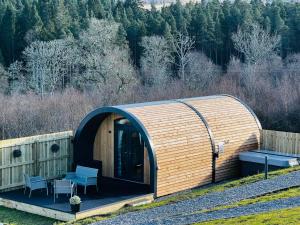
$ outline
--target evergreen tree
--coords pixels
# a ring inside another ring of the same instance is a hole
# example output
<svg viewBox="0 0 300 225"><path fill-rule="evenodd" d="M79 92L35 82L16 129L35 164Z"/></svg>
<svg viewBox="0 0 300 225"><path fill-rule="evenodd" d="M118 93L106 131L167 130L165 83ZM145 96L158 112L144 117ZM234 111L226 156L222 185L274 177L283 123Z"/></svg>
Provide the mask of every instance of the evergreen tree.
<svg viewBox="0 0 300 225"><path fill-rule="evenodd" d="M136 10L137 9L142 7L143 5L143 4L142 0L125 0L124 5L125 7L129 7Z"/></svg>
<svg viewBox="0 0 300 225"><path fill-rule="evenodd" d="M189 33L193 34L193 35L195 38L195 47L199 50L203 51L206 43L207 24L207 20L205 14L203 10L202 5L198 4L200 5L197 5L193 12L193 13L190 25L189 26Z"/></svg>
<svg viewBox="0 0 300 225"><path fill-rule="evenodd" d="M175 5L174 5L172 9L173 13L176 23L177 31L183 33L183 34L187 34L187 30L186 21L183 15L183 6L180 1L181 0L177 0Z"/></svg>
<svg viewBox="0 0 300 225"><path fill-rule="evenodd" d="M222 7L223 15L222 27L223 37L223 57L222 61L223 65L226 65L229 61L232 54L232 50L234 49L232 42L231 36L232 32L232 27L230 22L231 20L231 4L229 0L225 0L223 3L223 9Z"/></svg>
<svg viewBox="0 0 300 225"><path fill-rule="evenodd" d="M163 26L163 34L164 38L168 41L170 41L173 37L171 33L171 29L169 24L166 22L165 22Z"/></svg>
<svg viewBox="0 0 300 225"><path fill-rule="evenodd" d="M136 65L139 65L139 62L142 51L142 47L139 44L141 40L142 36L143 36L146 34L146 30L143 23L139 23L134 21L127 29L127 37L129 42L129 46L132 53L133 60Z"/></svg>
<svg viewBox="0 0 300 225"><path fill-rule="evenodd" d="M205 42L206 42L205 47L206 45L206 53L210 56L208 57L212 58L213 50L213 45L215 38L214 34L215 24L211 15L209 11L206 13L207 23L207 28Z"/></svg>
<svg viewBox="0 0 300 225"><path fill-rule="evenodd" d="M267 15L264 19L263 24L264 29L268 31L269 33L271 30L271 21L269 17Z"/></svg>
<svg viewBox="0 0 300 225"><path fill-rule="evenodd" d="M284 22L282 18L281 17L280 12L280 8L276 6L275 6L273 10L272 25L272 32L275 33L280 33L282 28L284 27Z"/></svg>
<svg viewBox="0 0 300 225"><path fill-rule="evenodd" d="M176 23L175 19L173 15L170 11L169 9L165 8L163 8L162 11L162 13L161 13L164 20L169 24L171 31L172 35L173 34L177 33Z"/></svg>
<svg viewBox="0 0 300 225"><path fill-rule="evenodd" d="M54 9L52 17L54 21L55 27L55 33L52 35L56 36L54 37L60 39L65 38L70 35L70 30L69 30L71 22L71 19L69 13L66 8L64 4L64 0L56 0L55 3L55 9Z"/></svg>
<svg viewBox="0 0 300 225"><path fill-rule="evenodd" d="M25 0L23 9L19 14L16 24L16 41L15 39L16 45L16 54L17 56L21 55L21 52L25 49L27 42L26 44L25 36L28 30L32 29L31 17L32 13L31 11L31 7L28 1L26 1Z"/></svg>
<svg viewBox="0 0 300 225"><path fill-rule="evenodd" d="M5 64L6 66L13 62L15 59L15 36L16 30L15 32L16 18L16 13L14 9L12 7L8 6L6 11L3 17L2 22L0 28L1 32L0 33L0 46L4 59Z"/></svg>
<svg viewBox="0 0 300 225"><path fill-rule="evenodd" d="M55 26L51 13L52 15L52 10L53 10L51 6L52 0L44 0L42 1L38 1L38 6L39 14L43 23L43 26L41 30L40 38L43 40L48 40L55 39L55 36L53 35L55 32Z"/></svg>
<svg viewBox="0 0 300 225"><path fill-rule="evenodd" d="M118 28L117 34L116 37L116 44L120 46L128 45L127 44L126 35L127 35L125 30L122 24L120 24Z"/></svg>
<svg viewBox="0 0 300 225"><path fill-rule="evenodd" d="M2 64L2 66L5 62L4 63L4 58L2 54L1 47L0 50L0 64Z"/></svg>
<svg viewBox="0 0 300 225"><path fill-rule="evenodd" d="M87 7L84 1L85 0L78 0L79 17L80 18L79 22L81 30L82 29L86 29L89 25L89 16Z"/></svg>
<svg viewBox="0 0 300 225"><path fill-rule="evenodd" d="M122 24L120 31L119 44L124 42L124 30L135 62L139 62L140 52L139 47L141 38L145 35L150 36L159 35L169 39L180 32L189 36L195 40L195 48L206 53L212 59L219 64L225 65L233 55L239 56L239 54L233 47L231 36L237 31L238 27L248 27L255 23L260 25L269 32L281 35L282 39L281 46L281 56L285 57L288 53L300 52L300 30L299 26L300 16L300 5L292 2L274 1L265 3L261 0L250 0L250 2L239 0L232 1L228 0L221 1L215 0L183 4L178 0L169 6L165 6L158 10L152 5L151 10L143 9L141 0L126 0L122 1L116 0L5 0L0 2L0 26L1 30L0 37L1 41L0 46L5 64L9 63L14 59L19 59L22 51L27 45L34 41L39 40L49 41L49 40L71 36L78 38L80 32L87 29L91 17L115 21Z"/></svg>
<svg viewBox="0 0 300 225"><path fill-rule="evenodd" d="M125 8L123 11L122 18L121 20L124 27L126 29L130 26L130 22L127 16L127 14Z"/></svg>
<svg viewBox="0 0 300 225"><path fill-rule="evenodd" d="M101 19L104 18L105 14L103 7L103 6L100 0L88 0L87 2L89 14L93 13L94 15L97 19Z"/></svg>
<svg viewBox="0 0 300 225"><path fill-rule="evenodd" d="M71 25L70 25L69 29L71 33L72 33L75 38L79 38L78 37L80 30L80 19L79 12L78 1L65 1L65 5L66 9L67 10L69 14L72 19Z"/></svg>

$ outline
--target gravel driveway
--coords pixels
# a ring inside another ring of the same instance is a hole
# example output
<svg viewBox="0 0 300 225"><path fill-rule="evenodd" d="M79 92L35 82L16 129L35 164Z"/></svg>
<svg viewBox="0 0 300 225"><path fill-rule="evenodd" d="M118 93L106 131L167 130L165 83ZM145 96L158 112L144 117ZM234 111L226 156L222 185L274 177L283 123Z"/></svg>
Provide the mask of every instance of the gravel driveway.
<svg viewBox="0 0 300 225"><path fill-rule="evenodd" d="M272 201L253 204L248 205L215 211L203 213L198 213L186 215L178 215L173 217L157 220L152 221L145 224L155 224L174 225L178 224L182 225L189 224L211 220L236 217L258 213L260 213L287 208L292 208L300 206L300 197L294 197L292 198L280 199Z"/></svg>
<svg viewBox="0 0 300 225"><path fill-rule="evenodd" d="M222 192L214 192L194 199L181 201L181 202L171 204L146 210L126 213L108 220L100 221L94 224L101 225L103 224L108 225L115 225L120 224L124 225L139 224L160 224L169 222L173 224L180 220L180 224L184 224L180 218L185 218L186 214L190 214L201 210L213 208L217 206L227 205L244 199L256 197L262 195L276 191L289 188L291 187L300 186L300 171L296 171L285 175L278 176L272 179L263 180L250 184L228 189ZM198 218L201 222L206 218L201 214L196 214L194 215L188 215L189 218ZM234 211L230 217L239 216L238 212L235 216ZM209 220L209 214L207 214L208 218Z"/></svg>

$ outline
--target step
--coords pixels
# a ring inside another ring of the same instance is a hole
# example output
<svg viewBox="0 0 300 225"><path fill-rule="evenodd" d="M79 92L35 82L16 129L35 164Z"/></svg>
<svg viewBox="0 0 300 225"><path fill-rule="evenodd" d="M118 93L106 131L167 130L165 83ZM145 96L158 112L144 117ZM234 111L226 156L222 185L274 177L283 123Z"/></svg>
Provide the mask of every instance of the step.
<svg viewBox="0 0 300 225"><path fill-rule="evenodd" d="M148 204L152 202L152 200L150 199L139 199L141 200L134 201L126 204L125 207L134 207Z"/></svg>

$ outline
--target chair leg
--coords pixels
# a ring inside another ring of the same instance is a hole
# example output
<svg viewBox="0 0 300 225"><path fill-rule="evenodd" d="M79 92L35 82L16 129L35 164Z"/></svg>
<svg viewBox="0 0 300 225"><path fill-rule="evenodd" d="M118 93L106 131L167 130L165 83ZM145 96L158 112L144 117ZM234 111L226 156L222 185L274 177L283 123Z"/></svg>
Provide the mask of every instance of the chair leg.
<svg viewBox="0 0 300 225"><path fill-rule="evenodd" d="M86 196L86 190L87 186L85 184L84 193Z"/></svg>
<svg viewBox="0 0 300 225"><path fill-rule="evenodd" d="M31 196L32 190L30 188L29 199Z"/></svg>
<svg viewBox="0 0 300 225"><path fill-rule="evenodd" d="M55 195L56 197L55 191L53 197L54 195L54 204L55 202Z"/></svg>
<svg viewBox="0 0 300 225"><path fill-rule="evenodd" d="M24 188L24 196L26 192L26 185Z"/></svg>
<svg viewBox="0 0 300 225"><path fill-rule="evenodd" d="M48 197L48 187L46 188L47 194Z"/></svg>

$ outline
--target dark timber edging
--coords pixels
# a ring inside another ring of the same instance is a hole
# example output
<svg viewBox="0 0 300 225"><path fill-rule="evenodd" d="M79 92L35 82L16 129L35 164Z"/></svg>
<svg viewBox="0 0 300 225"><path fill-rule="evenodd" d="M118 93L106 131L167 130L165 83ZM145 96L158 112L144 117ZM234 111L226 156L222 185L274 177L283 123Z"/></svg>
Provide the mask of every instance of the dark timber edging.
<svg viewBox="0 0 300 225"><path fill-rule="evenodd" d="M156 155L153 144L151 138L146 129L139 119L131 113L127 111L125 107L107 107L99 108L87 114L80 124L75 134L74 141L74 161L75 163L81 160L92 160L93 156L93 152L83 152L82 149L90 149L86 146L92 146L95 138L95 132L90 132L89 128L97 129L106 116L111 113L115 113L123 116L128 119L139 132L143 138L145 142L149 157L150 165L150 184L151 192L153 192L156 198L157 188L157 164ZM82 152L87 156L80 155L80 152Z"/></svg>
<svg viewBox="0 0 300 225"><path fill-rule="evenodd" d="M189 108L194 111L204 124L206 128L209 135L212 149L212 182L215 182L216 168L216 161L217 155L215 150L216 150L215 144L215 140L211 129L208 123L202 114L194 107L186 102L182 100L175 100L175 101L183 104Z"/></svg>
<svg viewBox="0 0 300 225"><path fill-rule="evenodd" d="M20 201L13 200L0 197L0 206L3 206L9 208L42 216L58 220L67 222L82 219L93 216L100 215L106 215L116 211L129 204L144 201L148 202L152 202L154 198L153 198L153 193L135 196L122 200L116 200L112 203L99 205L89 209L83 210L79 212L75 213L70 212L66 212L56 209L48 208L47 205L43 206L34 205L29 203L25 203ZM65 204L68 209L70 204Z"/></svg>

